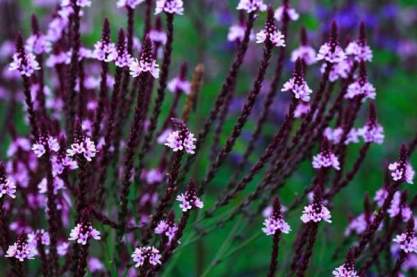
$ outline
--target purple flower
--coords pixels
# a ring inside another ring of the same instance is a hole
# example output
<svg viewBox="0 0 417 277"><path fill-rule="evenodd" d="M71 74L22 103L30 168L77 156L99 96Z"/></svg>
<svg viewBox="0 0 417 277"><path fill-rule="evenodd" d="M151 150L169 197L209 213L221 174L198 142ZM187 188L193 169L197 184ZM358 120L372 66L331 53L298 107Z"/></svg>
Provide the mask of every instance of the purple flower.
<svg viewBox="0 0 417 277"><path fill-rule="evenodd" d="M35 259L34 258L36 255L36 248L34 244L28 242L28 240L25 235L25 238L20 238L13 244L9 246L5 255L5 257L14 258L22 262L25 260Z"/></svg>
<svg viewBox="0 0 417 277"><path fill-rule="evenodd" d="M352 62L348 60L344 60L340 62L333 64L332 68L329 75L329 81L334 82L340 79L345 79L347 78L352 67ZM325 72L327 67L326 63L322 65L320 69L321 73Z"/></svg>
<svg viewBox="0 0 417 277"><path fill-rule="evenodd" d="M312 204L305 206L302 214L301 219L303 223L313 222L317 223L321 221L325 221L329 223L331 223L331 216L330 212L324 205L313 202Z"/></svg>
<svg viewBox="0 0 417 277"><path fill-rule="evenodd" d="M349 236L350 234L354 232L355 233L358 235L362 234L366 229L368 225L367 221L366 216L365 214L362 214L351 220L348 226L345 231L345 236ZM368 220L372 220L371 218Z"/></svg>
<svg viewBox="0 0 417 277"><path fill-rule="evenodd" d="M159 14L162 12L164 12L170 14L175 14L182 15L184 11L183 2L182 0L157 0L156 5L155 14Z"/></svg>
<svg viewBox="0 0 417 277"><path fill-rule="evenodd" d="M91 5L91 0L77 0L76 3L77 6L82 7L90 7ZM71 6L71 0L62 0L61 5L62 6Z"/></svg>
<svg viewBox="0 0 417 277"><path fill-rule="evenodd" d="M306 45L302 45L295 49L294 49L291 55L291 61L294 62L298 59L300 59L306 63L308 65L314 64L316 61L316 51L310 46Z"/></svg>
<svg viewBox="0 0 417 277"><path fill-rule="evenodd" d="M404 251L406 253L417 253L417 237L415 233L413 232L407 232L396 236L393 240L395 242L400 245L400 249Z"/></svg>
<svg viewBox="0 0 417 277"><path fill-rule="evenodd" d="M365 98L364 99L364 100L367 98L371 99L375 99L376 95L375 88L372 84L367 81L363 81L361 77L360 79L349 85L345 97L347 99L352 99L359 95Z"/></svg>
<svg viewBox="0 0 417 277"><path fill-rule="evenodd" d="M291 231L291 229L289 225L284 220L282 216L282 210L281 205L278 198L275 198L273 202L272 212L271 213L264 221L264 226L262 230L265 234L269 236L271 235L275 235L277 231L287 234Z"/></svg>
<svg viewBox="0 0 417 277"><path fill-rule="evenodd" d="M283 20L284 12L287 13L289 19L293 21L297 21L299 19L299 15L295 9L291 8L287 8L283 6L280 6L275 10L274 17L277 21L281 21Z"/></svg>
<svg viewBox="0 0 417 277"><path fill-rule="evenodd" d="M146 246L144 247L136 248L134 252L133 252L131 256L133 260L135 263L135 267L138 268L146 264L146 265L157 266L155 265L161 264L161 259L162 257L158 249L152 246Z"/></svg>
<svg viewBox="0 0 417 277"><path fill-rule="evenodd" d="M338 144L340 141L342 137L343 133L343 128L339 127L335 128L327 127L324 131L323 135L325 136L328 141L334 144Z"/></svg>
<svg viewBox="0 0 417 277"><path fill-rule="evenodd" d="M57 248L57 252L59 256L65 256L67 254L69 246L70 246L68 242L64 241L59 243L58 242Z"/></svg>
<svg viewBox="0 0 417 277"><path fill-rule="evenodd" d="M371 62L373 57L372 51L369 46L360 42L359 42L353 41L355 42L350 42L345 51L348 56L352 56L355 60L359 62L362 61Z"/></svg>
<svg viewBox="0 0 417 277"><path fill-rule="evenodd" d="M233 42L239 42L243 41L244 36L245 32L245 26L244 26L241 24L236 24L231 26L230 25L229 31L227 37L228 41ZM253 36L250 37L253 38Z"/></svg>
<svg viewBox="0 0 417 277"><path fill-rule="evenodd" d="M284 92L289 91L293 92L295 98L303 101L306 102L310 101L310 96L312 92L308 85L304 79L297 76L295 76L289 80L285 83L284 82L283 88L280 90Z"/></svg>
<svg viewBox="0 0 417 277"><path fill-rule="evenodd" d="M28 238L27 241L36 245L38 242L39 240L41 244L46 246L49 245L50 245L50 238L48 232L42 229L31 232L32 233L28 234Z"/></svg>
<svg viewBox="0 0 417 277"><path fill-rule="evenodd" d="M383 207L382 206L385 200L388 196L388 192L384 187L380 189L376 192L375 198L374 196L374 201L376 202L379 207Z"/></svg>
<svg viewBox="0 0 417 277"><path fill-rule="evenodd" d="M79 222L71 231L68 240L77 241L75 242L82 245L86 245L88 240L91 239L100 240L101 238L100 232L93 228L90 224L80 223Z"/></svg>
<svg viewBox="0 0 417 277"><path fill-rule="evenodd" d="M189 186L187 190L184 193L177 196L176 200L180 202L180 207L184 213L185 212L194 208L199 208L199 209L203 208L204 204L203 203L197 195L196 190L194 186Z"/></svg>
<svg viewBox="0 0 417 277"><path fill-rule="evenodd" d="M156 168L157 169L153 169L143 172L142 173L142 177L148 185L149 184L156 184L162 182L164 179L164 175L161 171L160 169Z"/></svg>
<svg viewBox="0 0 417 277"><path fill-rule="evenodd" d="M175 93L175 92L179 91L183 92L188 95L190 93L191 89L191 84L189 81L185 80L180 77L175 77L175 78L171 80L168 84L168 88L171 92Z"/></svg>
<svg viewBox="0 0 417 277"><path fill-rule="evenodd" d="M360 133L366 143L371 143L382 144L384 141L384 130L382 126L376 122L370 121L368 121L364 127L360 129Z"/></svg>
<svg viewBox="0 0 417 277"><path fill-rule="evenodd" d="M340 170L340 164L338 159L336 155L329 150L325 149L320 153L314 156L313 159L312 164L314 169L327 168L332 167L336 170Z"/></svg>
<svg viewBox="0 0 417 277"><path fill-rule="evenodd" d="M76 155L82 155L87 161L91 161L93 160L91 159L95 157L97 152L96 147L94 143L89 137L85 137L84 139L76 139L76 141L70 145L70 147L66 152L69 157L72 157Z"/></svg>
<svg viewBox="0 0 417 277"><path fill-rule="evenodd" d="M17 70L20 74L24 76L29 77L36 71L40 69L39 63L36 60L35 56L31 53L23 54L24 57L22 59L22 54L16 52L13 56L13 62L9 64L9 69L12 70Z"/></svg>
<svg viewBox="0 0 417 277"><path fill-rule="evenodd" d="M397 217L395 216L401 215L402 221L407 222L412 216L412 212L409 206L404 203L402 203L401 198L401 192L397 191L394 195L389 208L387 211L389 216L392 218Z"/></svg>
<svg viewBox="0 0 417 277"><path fill-rule="evenodd" d="M167 35L164 31L155 29L151 29L149 33L149 37L153 43L158 43L164 45L166 44L167 39Z"/></svg>
<svg viewBox="0 0 417 277"><path fill-rule="evenodd" d="M166 140L165 145L172 149L175 152L180 151L184 151L188 153L189 154L194 154L196 146L195 145L196 139L194 136L188 129L182 121L178 120L175 119L176 130L171 131L167 137Z"/></svg>
<svg viewBox="0 0 417 277"><path fill-rule="evenodd" d="M404 180L406 182L410 184L413 184L413 180L414 178L415 172L410 163L406 162L398 161L400 162L394 162L389 164L388 168L391 173L391 176L394 181L400 181Z"/></svg>
<svg viewBox="0 0 417 277"><path fill-rule="evenodd" d="M38 34L32 34L26 41L25 50L30 53L35 53L33 54L39 55L45 53L49 53L51 50L51 42L47 40L47 39L44 35Z"/></svg>
<svg viewBox="0 0 417 277"><path fill-rule="evenodd" d="M2 165L0 165L0 197L1 199L4 195L8 195L7 196L14 199L16 196L16 185L14 181L12 179L8 178L7 178L4 166Z"/></svg>
<svg viewBox="0 0 417 277"><path fill-rule="evenodd" d="M118 0L117 2L117 6L120 7L129 7L133 9L135 9L137 5L138 5L144 2L144 0Z"/></svg>
<svg viewBox="0 0 417 277"><path fill-rule="evenodd" d="M137 77L143 73L144 72L149 72L155 79L159 78L159 71L160 73L159 67L154 57L153 56L152 50L151 43L149 39L145 39L145 43L141 54L139 60L136 58L132 58L130 61L129 67L130 71L130 75L133 77Z"/></svg>
<svg viewBox="0 0 417 277"><path fill-rule="evenodd" d="M102 40L100 40L95 44L94 55L95 58L100 61L111 62L115 60L115 59L119 57L116 48L115 44L113 43Z"/></svg>
<svg viewBox="0 0 417 277"><path fill-rule="evenodd" d="M342 62L346 59L346 56L342 48L338 45L331 45L334 43L328 42L321 46L317 55L317 59L318 61L323 60L328 62L334 64Z"/></svg>
<svg viewBox="0 0 417 277"><path fill-rule="evenodd" d="M166 236L168 238L168 242L170 243L174 237L178 229L178 227L172 219L173 218L169 218L166 220L161 220L158 224L154 231L157 234Z"/></svg>
<svg viewBox="0 0 417 277"><path fill-rule="evenodd" d="M88 267L89 271L94 272L100 272L105 270L104 264L97 258L95 257L89 257L88 260Z"/></svg>
<svg viewBox="0 0 417 277"><path fill-rule="evenodd" d="M245 10L247 13L251 13L261 11L266 11L268 5L264 4L263 0L240 0L240 1L237 7L238 10Z"/></svg>
<svg viewBox="0 0 417 277"><path fill-rule="evenodd" d="M284 35L280 32L274 22L270 11L268 14L268 18L263 29L256 34L256 43L260 44L261 43L269 42L276 47L285 47L285 39Z"/></svg>
<svg viewBox="0 0 417 277"><path fill-rule="evenodd" d="M38 158L42 157L45 154L46 150L45 145L48 144L49 150L53 152L57 152L60 150L60 146L58 140L55 138L51 136L49 136L47 140L45 137L41 137L38 142L33 144L32 146L32 150Z"/></svg>
<svg viewBox="0 0 417 277"><path fill-rule="evenodd" d="M335 277L359 277L359 276L353 265L347 263L340 266L333 270L332 275Z"/></svg>
<svg viewBox="0 0 417 277"><path fill-rule="evenodd" d="M307 114L310 110L310 106L309 104L304 102L300 102L296 107L295 111L294 112L294 117L296 118L300 118Z"/></svg>

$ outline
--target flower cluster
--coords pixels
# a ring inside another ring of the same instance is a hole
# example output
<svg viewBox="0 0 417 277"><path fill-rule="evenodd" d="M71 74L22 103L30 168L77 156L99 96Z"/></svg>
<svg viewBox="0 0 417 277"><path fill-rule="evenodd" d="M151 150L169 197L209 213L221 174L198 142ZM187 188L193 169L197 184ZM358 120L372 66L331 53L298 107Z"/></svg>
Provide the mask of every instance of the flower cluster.
<svg viewBox="0 0 417 277"><path fill-rule="evenodd" d="M256 43L262 43L269 42L276 47L285 47L285 40L284 35L280 32L275 24L273 18L272 13L270 10L268 13L268 18L263 29L256 34Z"/></svg>
<svg viewBox="0 0 417 277"><path fill-rule="evenodd" d="M159 264L161 264L161 259L162 257L158 249L154 247L150 246L143 246L145 247L136 248L132 255L131 256L135 264L135 267L138 268L146 264L148 265L155 266Z"/></svg>
<svg viewBox="0 0 417 277"><path fill-rule="evenodd" d="M179 205L183 212L186 212L194 208L199 208L199 209L203 208L204 204L203 203L197 195L197 194L196 190L194 186L189 186L187 190L183 193L177 196L176 200L180 202L180 205Z"/></svg>
<svg viewBox="0 0 417 277"><path fill-rule="evenodd" d="M286 13L289 19L293 21L297 21L299 19L299 15L295 9L286 7L284 6L280 6L275 10L274 17L277 21L282 21L284 17L284 13Z"/></svg>
<svg viewBox="0 0 417 277"><path fill-rule="evenodd" d="M89 239L91 239L100 240L101 238L100 232L95 229L89 224L82 223L78 223L71 231L68 240L77 241L75 242L82 245L86 245Z"/></svg>
<svg viewBox="0 0 417 277"><path fill-rule="evenodd" d="M32 53L36 55L44 54L45 53L49 53L51 50L51 43L44 35L40 34L34 34L30 36L29 36L27 40L26 39L25 49L27 52Z"/></svg>
<svg viewBox="0 0 417 277"><path fill-rule="evenodd" d="M274 203L274 208L273 206L272 214L265 219L263 224L264 226L261 230L268 236L276 234L277 231L287 234L291 231L291 229L287 222L283 219L281 209L281 207L277 199L276 199Z"/></svg>
<svg viewBox="0 0 417 277"><path fill-rule="evenodd" d="M166 139L165 145L172 149L175 152L180 151L184 151L190 154L194 154L195 149L195 145L196 139L194 136L188 129L182 121L177 119L173 119L174 126L176 130L170 132Z"/></svg>
<svg viewBox="0 0 417 277"><path fill-rule="evenodd" d="M321 221L325 221L329 223L331 223L331 215L329 210L323 204L319 204L319 203L314 202L311 204L307 205L304 209L302 214L301 219L303 223L313 222L317 223Z"/></svg>
<svg viewBox="0 0 417 277"><path fill-rule="evenodd" d="M183 2L182 0L157 0L156 5L155 14L159 14L162 12L164 12L170 14L175 14L182 15L184 11Z"/></svg>
<svg viewBox="0 0 417 277"><path fill-rule="evenodd" d="M15 53L13 56L13 61L14 62L10 63L9 69L12 70L17 70L20 74L24 76L29 77L36 71L40 69L40 66L36 59L36 57L31 53L23 54L19 53Z"/></svg>
<svg viewBox="0 0 417 277"><path fill-rule="evenodd" d="M410 163L402 161L397 161L399 162L394 162L389 164L388 168L390 172L391 176L394 181L404 181L410 184L413 184L413 180L414 178L415 172Z"/></svg>
<svg viewBox="0 0 417 277"><path fill-rule="evenodd" d="M293 73L293 77L285 83L284 84L282 89L280 90L284 92L289 91L293 93L295 98L303 101L306 102L310 101L310 96L312 92L307 83L304 79L302 75L302 70L300 69L301 70L297 70Z"/></svg>
<svg viewBox="0 0 417 277"><path fill-rule="evenodd" d="M352 56L356 61L360 62L362 61L371 62L373 57L372 51L368 45L364 44L359 41L352 41L354 42L350 42L345 51L348 56Z"/></svg>
<svg viewBox="0 0 417 277"><path fill-rule="evenodd" d="M407 231L407 232L401 234L396 236L393 240L395 243L399 244L401 250L405 252L406 253L416 253L417 255L417 237L414 231L414 228L409 227ZM410 220L411 223L414 220ZM414 227L414 224L410 224Z"/></svg>
<svg viewBox="0 0 417 277"><path fill-rule="evenodd" d="M374 86L372 84L365 80L359 79L348 86L347 92L345 96L345 98L350 99L352 99L359 95L365 99L369 98L370 99L375 99L376 95L376 91Z"/></svg>
<svg viewBox="0 0 417 277"><path fill-rule="evenodd" d="M334 271L333 269L332 275L335 277L359 277L359 275L353 266L352 264L347 263L337 267Z"/></svg>
<svg viewBox="0 0 417 277"><path fill-rule="evenodd" d="M33 144L32 146L32 150L38 158L42 157L46 152L46 150L45 146L47 145L50 151L54 152L58 152L60 149L60 145L57 139L57 138L50 136L48 138L44 137L41 137L38 142Z"/></svg>
<svg viewBox="0 0 417 277"><path fill-rule="evenodd" d="M332 167L336 170L340 170L340 163L337 157L334 153L332 153L328 147L325 147L321 152L313 157L313 159L312 164L314 169L327 168Z"/></svg>
<svg viewBox="0 0 417 277"><path fill-rule="evenodd" d="M67 149L67 154L70 158L71 157L78 155L82 155L87 161L91 161L95 157L97 152L96 147L93 141L89 137L85 137L82 139L78 138L75 142L71 144L69 149Z"/></svg>
<svg viewBox="0 0 417 277"><path fill-rule="evenodd" d="M151 42L148 37L144 42L143 50L140 56L139 60L136 58L132 58L129 65L130 73L131 77L137 77L143 73L144 72L149 72L155 79L159 78L159 71L160 73L159 67L154 57L152 50Z"/></svg>
<svg viewBox="0 0 417 277"><path fill-rule="evenodd" d="M361 128L360 133L366 143L371 143L382 144L384 141L384 130L382 126L376 122L368 121L365 125L365 126Z"/></svg>
<svg viewBox="0 0 417 277"><path fill-rule="evenodd" d="M296 63L297 59L300 59L308 65L314 64L316 61L316 51L310 46L306 45L302 45L297 48L293 50L291 56L291 61Z"/></svg>
<svg viewBox="0 0 417 277"><path fill-rule="evenodd" d="M16 186L15 182L6 176L5 168L4 168L3 164L0 164L0 198L1 198L6 195L9 197L14 199L16 196Z"/></svg>
<svg viewBox="0 0 417 277"><path fill-rule="evenodd" d="M240 0L240 1L237 7L238 10L244 10L248 13L252 13L260 11L266 11L268 5L264 4L263 0Z"/></svg>
<svg viewBox="0 0 417 277"><path fill-rule="evenodd" d="M178 227L175 223L173 219L173 218L168 217L166 220L162 220L160 221L155 229L155 233L160 235L164 235L168 238L168 242L170 243L176 234Z"/></svg>
<svg viewBox="0 0 417 277"><path fill-rule="evenodd" d="M115 44L108 41L103 40L99 40L94 46L94 55L96 59L100 61L111 62L115 60L115 59L119 57L116 49Z"/></svg>
<svg viewBox="0 0 417 277"><path fill-rule="evenodd" d="M119 7L128 7L134 9L135 9L137 5L138 5L145 1L146 0L118 0L117 5Z"/></svg>
<svg viewBox="0 0 417 277"><path fill-rule="evenodd" d="M397 191L394 195L389 208L387 211L389 216L392 218L397 217L395 216L401 215L402 221L407 222L412 216L412 212L410 208L405 202L405 200L402 200L401 193L402 192Z"/></svg>
<svg viewBox="0 0 417 277"><path fill-rule="evenodd" d="M5 257L12 258L14 258L21 262L32 259L36 256L36 248L35 244L29 242L27 237L25 236L20 238L15 242L15 243L9 246L5 255Z"/></svg>
<svg viewBox="0 0 417 277"><path fill-rule="evenodd" d="M317 60L319 61L323 60L330 63L335 64L337 64L343 62L346 58L346 56L342 48L334 42L327 42L321 46L317 55Z"/></svg>

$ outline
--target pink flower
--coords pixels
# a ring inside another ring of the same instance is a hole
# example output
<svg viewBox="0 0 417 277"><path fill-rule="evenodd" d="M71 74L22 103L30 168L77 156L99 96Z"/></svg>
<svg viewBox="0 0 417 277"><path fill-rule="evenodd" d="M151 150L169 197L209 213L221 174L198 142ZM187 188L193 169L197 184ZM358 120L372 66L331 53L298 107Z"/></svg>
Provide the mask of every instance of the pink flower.
<svg viewBox="0 0 417 277"><path fill-rule="evenodd" d="M89 137L85 137L84 139L76 139L76 141L72 144L71 145L69 149L67 149L67 156L72 157L76 155L82 155L86 160L90 162L95 157L97 152L96 147L94 143Z"/></svg>
<svg viewBox="0 0 417 277"><path fill-rule="evenodd" d="M294 117L296 118L300 118L307 114L310 110L310 106L309 104L304 102L300 102L296 107L295 111L294 112Z"/></svg>
<svg viewBox="0 0 417 277"><path fill-rule="evenodd" d="M167 35L164 31L155 29L151 29L149 33L149 37L153 43L158 43L164 45L166 44L167 39Z"/></svg>
<svg viewBox="0 0 417 277"><path fill-rule="evenodd" d="M400 162L394 162L390 164L389 164L388 168L391 173L391 176L394 181L404 181L410 184L413 184L413 180L414 178L415 172L411 165L407 162L403 162L399 161Z"/></svg>
<svg viewBox="0 0 417 277"><path fill-rule="evenodd" d="M287 222L286 222L281 218L276 217L273 215L264 220L262 231L267 235L273 235L278 231L287 234L291 231L291 229Z"/></svg>
<svg viewBox="0 0 417 277"><path fill-rule="evenodd" d="M261 11L266 11L268 5L264 4L263 0L240 0L240 1L237 7L238 10L246 10L247 13L251 13Z"/></svg>
<svg viewBox="0 0 417 277"><path fill-rule="evenodd" d="M340 62L333 64L332 68L329 75L329 81L334 82L340 79L346 79L349 75L350 69L351 71L352 63L348 60L344 60ZM327 65L326 63L322 65L320 69L322 74L326 71Z"/></svg>
<svg viewBox="0 0 417 277"><path fill-rule="evenodd" d="M115 60L118 56L118 55L115 44L113 43L100 40L95 44L94 55L95 58L100 61L111 62Z"/></svg>
<svg viewBox="0 0 417 277"><path fill-rule="evenodd" d="M34 54L30 53L24 54L24 62L20 53L15 53L13 56L13 60L10 64L9 66L9 70L14 70L18 71L21 75L28 77L29 77L36 71L40 69L40 66L35 57Z"/></svg>
<svg viewBox="0 0 417 277"><path fill-rule="evenodd" d="M170 14L175 14L182 15L184 11L183 2L182 0L157 0L156 5L155 14L159 14L162 12L164 12Z"/></svg>
<svg viewBox="0 0 417 277"><path fill-rule="evenodd" d="M317 59L318 61L323 60L334 64L339 63L345 60L346 56L342 48L338 45L336 45L332 46L331 43L327 42L321 46L317 55Z"/></svg>
<svg viewBox="0 0 417 277"><path fill-rule="evenodd" d="M155 234L164 235L168 238L168 242L170 243L174 237L178 229L178 227L173 220L172 220L168 218L167 220L162 220L160 221L155 229Z"/></svg>
<svg viewBox="0 0 417 277"><path fill-rule="evenodd" d="M345 51L347 55L352 56L355 60L359 62L362 61L371 62L373 57L372 51L369 46L360 42L359 42L353 41L355 42L350 42Z"/></svg>
<svg viewBox="0 0 417 277"><path fill-rule="evenodd" d="M243 41L244 36L245 32L245 26L244 26L240 24L238 24L230 26L229 31L227 37L228 41L233 42L239 42Z"/></svg>
<svg viewBox="0 0 417 277"><path fill-rule="evenodd" d="M371 99L375 99L376 95L375 88L372 84L366 81L360 80L358 80L348 86L347 93L346 92L345 98L350 99L352 99L357 96L360 95L365 98L363 99L365 100L367 98Z"/></svg>
<svg viewBox="0 0 417 277"><path fill-rule="evenodd" d="M143 0L118 0L117 5L117 7L129 7L133 9L135 9L137 5L138 5L145 1Z"/></svg>
<svg viewBox="0 0 417 277"><path fill-rule="evenodd" d="M413 232L407 232L396 236L393 240L395 242L400 245L400 249L404 251L406 253L417 253L417 238L415 233Z"/></svg>
<svg viewBox="0 0 417 277"><path fill-rule="evenodd" d="M312 164L314 169L327 168L332 167L337 170L340 170L340 164L338 159L337 156L333 153L329 151L324 151L314 156Z"/></svg>
<svg viewBox="0 0 417 277"><path fill-rule="evenodd" d="M9 246L5 255L5 257L12 258L14 258L22 262L25 260L35 259L34 258L36 255L36 246L33 244L28 242L27 238L20 238L13 244Z"/></svg>
<svg viewBox="0 0 417 277"><path fill-rule="evenodd" d="M180 207L184 213L185 212L194 208L199 208L199 209L203 208L204 204L203 203L197 195L195 187L191 186L184 192L184 193L177 196L176 200L180 202Z"/></svg>
<svg viewBox="0 0 417 277"><path fill-rule="evenodd" d="M350 234L354 232L355 233L358 235L362 234L366 229L368 225L365 214L362 214L351 220L348 226L345 231L345 236L349 236Z"/></svg>
<svg viewBox="0 0 417 277"><path fill-rule="evenodd" d="M196 139L194 136L188 129L182 121L178 120L175 119L176 130L175 131L171 131L166 139L165 145L172 149L175 152L180 151L184 151L188 153L189 154L194 154L196 146L195 145Z"/></svg>
<svg viewBox="0 0 417 277"><path fill-rule="evenodd" d="M333 143L334 144L338 144L340 141L342 137L343 133L343 128L339 127L332 129L334 128L327 127L324 131L323 135L327 138L327 140Z"/></svg>
<svg viewBox="0 0 417 277"><path fill-rule="evenodd" d="M306 102L310 101L310 96L312 92L305 80L301 77L297 76L299 75L294 74L292 78L285 83L284 82L283 88L280 90L284 92L289 91L293 92L295 98L303 101Z"/></svg>
<svg viewBox="0 0 417 277"><path fill-rule="evenodd" d="M313 203L305 207L304 208L303 213L301 217L301 219L304 223L313 222L317 223L321 221L325 221L329 223L331 223L331 216L330 212L324 205L313 202Z"/></svg>
<svg viewBox="0 0 417 277"><path fill-rule="evenodd" d="M42 245L49 245L50 243L50 238L48 232L42 229L38 230L37 230L28 234L28 237L27 241L36 245L39 241Z"/></svg>
<svg viewBox="0 0 417 277"><path fill-rule="evenodd" d="M296 21L299 19L299 15L294 8L287 8L287 9L283 6L281 6L277 8L274 14L274 18L278 21L282 21L283 20L284 12L286 12L290 20L295 21Z"/></svg>
<svg viewBox="0 0 417 277"><path fill-rule="evenodd" d="M48 41L44 35L38 34L32 34L26 41L25 50L30 53L35 53L33 54L39 55L45 53L49 53L51 50L51 45L50 41Z"/></svg>
<svg viewBox="0 0 417 277"><path fill-rule="evenodd" d="M14 199L16 196L16 185L14 181L10 179L5 176L4 172L3 172L0 177L0 198L1 198L5 195L9 196L9 197Z"/></svg>
<svg viewBox="0 0 417 277"><path fill-rule="evenodd" d="M146 246L144 247L136 248L134 252L133 252L131 256L132 258L135 263L135 267L138 268L146 264L148 265L155 266L159 264L161 264L161 259L162 257L158 249L152 246Z"/></svg>
<svg viewBox="0 0 417 277"><path fill-rule="evenodd" d="M305 45L303 45L299 47L295 49L294 49L291 55L291 61L294 62L298 59L300 59L306 63L308 65L314 64L316 61L316 52L312 47Z"/></svg>
<svg viewBox="0 0 417 277"><path fill-rule="evenodd" d="M383 207L382 206L385 200L388 196L388 191L384 188L380 188L376 193L375 198L374 196L374 201L376 202L379 207Z"/></svg>
<svg viewBox="0 0 417 277"><path fill-rule="evenodd" d="M175 93L175 92L179 91L183 92L188 95L190 93L191 89L191 85L189 81L185 80L184 81L181 77L177 77L173 79L168 83L168 88L171 92Z"/></svg>
<svg viewBox="0 0 417 277"><path fill-rule="evenodd" d="M133 77L137 77L143 73L144 72L149 72L155 79L159 78L159 71L160 73L159 67L155 59L153 58L152 49L149 49L150 45L145 46L147 47L144 46L144 50L143 50L139 60L136 58L131 59L129 66L130 71L130 75Z"/></svg>
<svg viewBox="0 0 417 277"><path fill-rule="evenodd" d="M376 122L368 121L364 127L360 129L361 136L362 136L365 142L370 143L382 144L384 141L384 130L382 126Z"/></svg>
<svg viewBox="0 0 417 277"><path fill-rule="evenodd" d="M50 151L54 152L58 152L60 150L60 146L58 140L55 138L51 136L47 138L41 137L38 142L33 144L32 146L32 150L38 158L42 157L45 154L46 150L45 146L47 142Z"/></svg>
<svg viewBox="0 0 417 277"><path fill-rule="evenodd" d="M271 11L269 12L268 13L268 17L265 24L264 28L256 34L256 43L262 43L269 42L276 47L285 47L285 38L283 34L279 31L273 20L272 15L272 11Z"/></svg>
<svg viewBox="0 0 417 277"><path fill-rule="evenodd" d="M79 223L71 230L70 235L68 240L72 240L79 244L84 245L86 245L88 240L91 239L100 240L101 238L100 232L93 228L90 224L80 223Z"/></svg>
<svg viewBox="0 0 417 277"><path fill-rule="evenodd" d="M335 269L334 271L333 269L332 275L335 277L359 277L359 276L353 265L347 264L343 264Z"/></svg>

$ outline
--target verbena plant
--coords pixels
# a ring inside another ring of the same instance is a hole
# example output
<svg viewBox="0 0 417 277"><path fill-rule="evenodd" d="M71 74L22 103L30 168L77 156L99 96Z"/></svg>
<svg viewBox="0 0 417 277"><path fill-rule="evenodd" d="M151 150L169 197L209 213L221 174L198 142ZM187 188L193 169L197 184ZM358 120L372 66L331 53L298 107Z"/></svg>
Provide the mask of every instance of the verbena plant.
<svg viewBox="0 0 417 277"><path fill-rule="evenodd" d="M274 10L259 0L241 0L237 7L239 11L238 23L230 28L228 38L236 47L233 60L218 92L210 102L210 113L196 124L189 123L199 106L199 93L204 83L204 65L194 66L191 81L187 80L187 63L182 64L177 77L171 79L173 43L175 36L175 18L186 12L182 0L120 0L113 4L126 11L127 27L119 29L116 43L112 41L109 19L104 20L101 37L92 50L82 45L80 28L83 15L92 4L90 0L63 0L54 12L46 30L41 30L36 16L32 15L32 33L26 40L18 34L12 56L10 78L19 77L20 82L8 82L8 89L15 92L22 83L26 117L30 135L17 134L14 120L7 121L7 130L12 139L6 159L0 167L0 243L7 266L1 270L19 276L84 276L88 271L99 276L154 276L162 273L170 261L189 244L231 223L257 223L265 216L259 230L271 238L271 249L265 257L269 264L263 274L274 277L279 270L286 276L308 276L320 226L332 224L333 198L350 184L360 170L371 146L384 142L384 129L378 122L375 104L376 90L368 79L367 68L373 57L367 42L365 24L360 24L357 39L340 39L336 22L332 22L328 38L317 51L309 44L306 30L301 28L299 48L288 51L289 25L300 17L287 0ZM364 201L364 212L352 219L346 229L345 240L331 242L341 247L333 257L335 269L324 274L342 277L365 276L375 273L379 276L398 276L401 272L412 271L417 245L413 212L417 206L417 196L409 201L403 183L413 183L414 172L409 160L417 145L417 137L400 148L398 160L386 164L384 184L373 200L367 196L353 201ZM237 118L230 111L250 43L263 47L263 53ZM280 193L302 162L310 159L315 176L285 208L280 202ZM242 156L237 163L230 163L229 159L253 111L258 113ZM291 99L285 107L284 117L271 132L268 120L276 97L281 93ZM229 179L223 177L222 188L212 203L205 203L211 185L221 169L233 164ZM296 233L293 247L279 248L287 233ZM321 63L317 80L306 83L315 63ZM137 30L135 10L144 10L143 29ZM287 60L291 62L292 76L284 81L284 67ZM222 248L203 275L207 276L222 256ZM300 218L301 224L296 228L285 221L292 216ZM172 92L170 106L163 112L168 90ZM368 117L363 125L360 109L368 109ZM199 161L210 157L208 168L201 168ZM225 125L227 120L234 121L230 134ZM141 32L141 43L135 43L134 34ZM347 151L351 144L360 144L354 151ZM289 259L280 258L279 252L284 252ZM93 77L98 70L101 76L97 81ZM263 27L255 27L257 22L263 20ZM242 244L250 242L252 234L242 233L250 238ZM191 175L196 166L200 175ZM301 215L293 213L304 206ZM210 149L208 155L202 146ZM260 100L262 90L266 91ZM344 256L344 262L337 263Z"/></svg>

